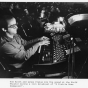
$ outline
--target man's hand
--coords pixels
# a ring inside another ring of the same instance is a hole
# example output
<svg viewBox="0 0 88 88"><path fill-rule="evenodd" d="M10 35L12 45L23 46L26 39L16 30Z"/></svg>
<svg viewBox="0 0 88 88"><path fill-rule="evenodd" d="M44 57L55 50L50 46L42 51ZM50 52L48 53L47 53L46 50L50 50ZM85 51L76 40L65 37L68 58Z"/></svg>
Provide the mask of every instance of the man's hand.
<svg viewBox="0 0 88 88"><path fill-rule="evenodd" d="M42 40L44 41L41 41L37 43L31 48L30 49L31 53L30 51L31 55L35 54L36 50L37 52L38 47L41 47L42 45L46 45L50 44L50 41L46 40Z"/></svg>
<svg viewBox="0 0 88 88"><path fill-rule="evenodd" d="M39 45L40 46L45 45L49 45L50 43L50 41L48 40L44 40L38 43Z"/></svg>
<svg viewBox="0 0 88 88"><path fill-rule="evenodd" d="M45 40L49 40L49 38L45 36L42 37L38 40L42 41Z"/></svg>

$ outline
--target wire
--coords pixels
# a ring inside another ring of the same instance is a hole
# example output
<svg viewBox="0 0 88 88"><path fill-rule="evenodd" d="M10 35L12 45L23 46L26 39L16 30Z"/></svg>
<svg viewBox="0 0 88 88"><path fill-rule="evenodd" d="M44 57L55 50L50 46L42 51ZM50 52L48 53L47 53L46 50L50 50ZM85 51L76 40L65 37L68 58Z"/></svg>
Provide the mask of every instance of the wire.
<svg viewBox="0 0 88 88"><path fill-rule="evenodd" d="M79 77L79 76L82 72L83 68L86 63L88 58L87 57L81 69L77 78Z"/></svg>

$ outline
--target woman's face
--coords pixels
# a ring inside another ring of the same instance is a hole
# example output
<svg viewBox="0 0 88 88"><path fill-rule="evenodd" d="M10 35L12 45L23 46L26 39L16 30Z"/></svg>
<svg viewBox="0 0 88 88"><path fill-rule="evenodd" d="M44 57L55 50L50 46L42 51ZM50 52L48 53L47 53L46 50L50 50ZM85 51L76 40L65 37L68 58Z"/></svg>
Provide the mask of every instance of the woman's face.
<svg viewBox="0 0 88 88"><path fill-rule="evenodd" d="M11 35L15 35L17 32L18 27L17 26L16 20L17 19L13 18L9 20L7 20L7 31L5 32L7 32Z"/></svg>

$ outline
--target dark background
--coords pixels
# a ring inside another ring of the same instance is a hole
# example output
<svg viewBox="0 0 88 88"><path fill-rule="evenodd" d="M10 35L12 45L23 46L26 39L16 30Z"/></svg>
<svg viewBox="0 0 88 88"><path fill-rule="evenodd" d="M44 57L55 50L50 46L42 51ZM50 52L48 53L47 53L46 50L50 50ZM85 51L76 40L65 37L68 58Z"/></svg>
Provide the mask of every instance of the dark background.
<svg viewBox="0 0 88 88"><path fill-rule="evenodd" d="M17 19L19 28L18 33L20 33L23 38L25 38L25 36L22 29L24 28L25 28L26 34L28 36L41 36L43 32L40 27L41 27L40 22L39 23L38 19L40 15L41 10L43 10L44 8L45 12L45 20L43 21L48 22L50 22L51 23L56 20L57 17L61 16L65 17L66 21L70 16L77 14L88 13L88 2L0 2L0 15L2 16L4 14L10 14L14 15ZM26 8L29 14L26 14L25 10ZM23 24L23 28L22 27Z"/></svg>

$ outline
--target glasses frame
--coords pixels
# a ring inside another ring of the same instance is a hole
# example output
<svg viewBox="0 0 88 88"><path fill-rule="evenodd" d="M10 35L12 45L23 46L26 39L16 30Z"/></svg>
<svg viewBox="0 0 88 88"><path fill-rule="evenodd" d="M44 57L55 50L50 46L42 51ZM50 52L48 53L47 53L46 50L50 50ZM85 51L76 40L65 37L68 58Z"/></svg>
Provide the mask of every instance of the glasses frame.
<svg viewBox="0 0 88 88"><path fill-rule="evenodd" d="M10 28L16 29L18 25L18 23L14 24L7 27Z"/></svg>

